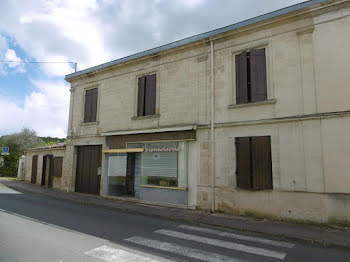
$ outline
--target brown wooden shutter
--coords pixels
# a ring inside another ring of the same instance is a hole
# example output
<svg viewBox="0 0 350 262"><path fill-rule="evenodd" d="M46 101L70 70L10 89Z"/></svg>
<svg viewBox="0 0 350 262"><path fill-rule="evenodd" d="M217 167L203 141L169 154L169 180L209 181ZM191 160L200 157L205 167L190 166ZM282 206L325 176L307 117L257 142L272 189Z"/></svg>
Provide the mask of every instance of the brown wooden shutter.
<svg viewBox="0 0 350 262"><path fill-rule="evenodd" d="M92 114L91 110L92 96L92 90L87 90L85 96L85 103L84 118L84 122L91 122L91 112Z"/></svg>
<svg viewBox="0 0 350 262"><path fill-rule="evenodd" d="M254 102L267 100L267 93L266 70L266 62L265 49L254 49L250 51L250 61L251 83L251 102Z"/></svg>
<svg viewBox="0 0 350 262"><path fill-rule="evenodd" d="M259 137L251 137L252 162L253 182L253 189L272 189L272 175L271 152L271 145L269 136L263 136Z"/></svg>
<svg viewBox="0 0 350 262"><path fill-rule="evenodd" d="M90 91L92 91L91 108L91 115L90 122L96 122L97 114L97 109L98 93L98 88L95 88Z"/></svg>
<svg viewBox="0 0 350 262"><path fill-rule="evenodd" d="M251 164L250 157L250 141L249 137L239 137L237 138L236 139L236 167L237 183L237 187L244 189L251 189L251 172L250 168Z"/></svg>
<svg viewBox="0 0 350 262"><path fill-rule="evenodd" d="M236 74L236 103L238 104L243 103L247 103L248 101L247 79L247 56L246 52L244 52L240 54L235 56Z"/></svg>
<svg viewBox="0 0 350 262"><path fill-rule="evenodd" d="M156 74L152 74L154 75L150 75L146 76L145 96L145 115L154 115L156 110Z"/></svg>
<svg viewBox="0 0 350 262"><path fill-rule="evenodd" d="M63 157L55 157L54 160L54 176L57 177L61 177L62 175L62 169Z"/></svg>
<svg viewBox="0 0 350 262"><path fill-rule="evenodd" d="M138 79L138 97L137 112L137 116L144 116L145 114L145 83L146 77L144 76L139 78Z"/></svg>

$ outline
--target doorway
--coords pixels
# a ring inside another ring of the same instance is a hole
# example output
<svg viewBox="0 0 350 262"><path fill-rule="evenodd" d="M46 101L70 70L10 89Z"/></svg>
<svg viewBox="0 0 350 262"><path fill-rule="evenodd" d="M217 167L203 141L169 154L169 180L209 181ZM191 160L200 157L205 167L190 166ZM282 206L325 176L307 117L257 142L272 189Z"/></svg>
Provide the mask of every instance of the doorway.
<svg viewBox="0 0 350 262"><path fill-rule="evenodd" d="M43 156L43 163L42 170L41 185L43 186L47 186L50 188L52 188L53 180L53 168L54 170L53 163L53 155L47 155Z"/></svg>
<svg viewBox="0 0 350 262"><path fill-rule="evenodd" d="M34 155L32 158L32 168L31 179L31 183L36 184L37 178L37 169L38 159L38 155Z"/></svg>
<svg viewBox="0 0 350 262"><path fill-rule="evenodd" d="M95 145L91 146L77 146L77 165L76 172L75 191L82 193L99 195L100 189L101 173L100 175L102 152L102 145Z"/></svg>

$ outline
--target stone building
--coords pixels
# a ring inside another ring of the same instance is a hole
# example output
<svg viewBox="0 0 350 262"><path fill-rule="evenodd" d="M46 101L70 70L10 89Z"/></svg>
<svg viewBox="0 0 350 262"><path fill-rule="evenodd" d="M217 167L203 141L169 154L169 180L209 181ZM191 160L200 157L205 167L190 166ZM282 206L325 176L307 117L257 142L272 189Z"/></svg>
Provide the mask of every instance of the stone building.
<svg viewBox="0 0 350 262"><path fill-rule="evenodd" d="M140 201L246 215L324 222L342 222L350 220L350 119L349 86L350 0L311 0L245 21L67 75L66 80L71 83L71 95L68 134L60 189L120 198L125 197Z"/></svg>

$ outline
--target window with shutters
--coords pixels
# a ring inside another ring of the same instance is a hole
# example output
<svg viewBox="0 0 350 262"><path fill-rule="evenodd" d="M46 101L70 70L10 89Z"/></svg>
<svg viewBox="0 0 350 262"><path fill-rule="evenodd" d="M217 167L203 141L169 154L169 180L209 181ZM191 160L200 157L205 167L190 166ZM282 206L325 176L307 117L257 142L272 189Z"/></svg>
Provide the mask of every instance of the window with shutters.
<svg viewBox="0 0 350 262"><path fill-rule="evenodd" d="M142 116L155 115L156 113L156 74L151 74L153 75L149 75L143 76L138 78L138 90L137 111L137 116Z"/></svg>
<svg viewBox="0 0 350 262"><path fill-rule="evenodd" d="M236 104L240 104L244 103L264 101L267 100L267 89L266 66L266 56L265 47L260 49L252 49L248 51L245 51L235 56L236 80Z"/></svg>
<svg viewBox="0 0 350 262"><path fill-rule="evenodd" d="M272 179L271 147L270 136L258 136L254 137L236 137L236 164L237 186L238 188L250 190L264 190L273 188Z"/></svg>
<svg viewBox="0 0 350 262"><path fill-rule="evenodd" d="M86 90L85 94L85 98L84 117L84 123L95 122L96 122L97 116L97 110L98 92L98 88L92 88L94 89L90 89Z"/></svg>

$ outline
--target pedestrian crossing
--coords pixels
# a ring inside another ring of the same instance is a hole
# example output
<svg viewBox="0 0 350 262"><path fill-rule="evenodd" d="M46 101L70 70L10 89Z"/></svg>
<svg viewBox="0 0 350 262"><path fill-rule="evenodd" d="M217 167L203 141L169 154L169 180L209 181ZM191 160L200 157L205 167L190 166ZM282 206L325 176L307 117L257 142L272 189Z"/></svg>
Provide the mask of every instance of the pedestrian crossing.
<svg viewBox="0 0 350 262"><path fill-rule="evenodd" d="M286 242L267 239L259 237L230 233L212 229L185 225L179 225L175 228L169 229L160 229L152 232L151 237L137 236L133 236L122 240L136 246L152 249L152 253L159 251L169 255L202 261L217 262L226 261L241 262L246 261L247 256L251 255L256 259L251 261L283 261L287 255L288 251L294 247L294 244ZM101 246L85 253L85 254L107 262L122 261L143 261L147 262L152 261L163 261L149 256L135 254L132 252L119 249L115 249L107 246ZM225 252L220 252L220 250L225 250Z"/></svg>

